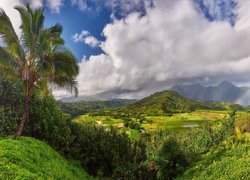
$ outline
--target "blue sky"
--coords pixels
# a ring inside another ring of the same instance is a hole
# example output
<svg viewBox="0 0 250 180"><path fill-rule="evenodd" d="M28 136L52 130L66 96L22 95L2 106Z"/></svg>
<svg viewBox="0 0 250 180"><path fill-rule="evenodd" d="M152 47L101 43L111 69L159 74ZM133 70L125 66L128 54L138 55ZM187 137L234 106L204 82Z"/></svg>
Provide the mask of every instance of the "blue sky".
<svg viewBox="0 0 250 180"><path fill-rule="evenodd" d="M63 25L63 37L66 42L66 46L72 49L77 58L80 60L85 56L88 58L90 55L94 55L99 54L102 52L100 48L92 48L82 42L77 43L73 42L72 37L75 33L79 33L83 30L89 31L93 36L102 41L105 38L101 34L103 29L105 25L111 21L110 17L111 13L109 9L104 9L100 12L96 12L82 11L77 7L73 7L69 1L66 1L62 8L61 7L60 13L56 13L52 12L47 7L45 10L46 21L46 26L50 26L56 23L59 23Z"/></svg>

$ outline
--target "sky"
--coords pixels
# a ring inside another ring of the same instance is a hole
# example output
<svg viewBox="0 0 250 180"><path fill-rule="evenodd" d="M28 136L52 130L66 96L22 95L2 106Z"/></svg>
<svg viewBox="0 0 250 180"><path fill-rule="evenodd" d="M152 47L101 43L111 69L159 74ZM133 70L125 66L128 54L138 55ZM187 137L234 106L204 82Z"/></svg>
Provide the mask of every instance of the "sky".
<svg viewBox="0 0 250 180"><path fill-rule="evenodd" d="M36 0L0 0L0 7L4 9L9 16L17 32L19 32L20 19L17 12L12 8L16 5L20 5L30 2L33 8L43 7L45 11L45 25L50 26L56 23L62 24L64 28L63 35L67 47L73 51L79 62L80 72L77 78L80 97L94 96L100 98L142 98L155 92L167 89L176 84L185 84L200 83L204 85L218 84L222 81L227 80L239 85L250 85L250 1L246 0L104 0L46 0L42 1ZM63 98L71 96L67 91L57 89L52 92L58 98Z"/></svg>

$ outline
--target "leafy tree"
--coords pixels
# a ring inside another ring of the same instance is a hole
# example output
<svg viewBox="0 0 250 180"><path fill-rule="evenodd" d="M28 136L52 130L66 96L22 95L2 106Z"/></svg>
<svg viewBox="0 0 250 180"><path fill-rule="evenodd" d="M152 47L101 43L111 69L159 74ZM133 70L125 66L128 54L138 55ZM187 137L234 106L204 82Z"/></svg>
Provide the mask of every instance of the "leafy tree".
<svg viewBox="0 0 250 180"><path fill-rule="evenodd" d="M69 90L75 90L76 95L77 93L76 83L75 79L79 71L76 59L72 53L67 49L63 47L64 42L61 37L62 29L61 25L57 24L49 28L44 28L44 10L40 8L38 9L31 9L28 3L25 7L21 6L16 6L15 8L19 13L22 21L20 26L21 32L20 36L18 36L14 29L10 20L3 9L0 9L0 35L3 41L4 46L0 47L0 71L2 75L7 78L16 78L22 81L24 89L24 99L23 112L19 122L19 126L13 138L18 138L22 134L26 120L28 119L29 115L31 99L35 89L40 89L43 95L49 95L49 88L51 84L57 85L59 87L68 87Z"/></svg>
<svg viewBox="0 0 250 180"><path fill-rule="evenodd" d="M181 145L176 138L172 136L170 131L165 130L161 130L154 134L151 138L149 142L148 140L147 147L147 156L148 156L147 160L156 171L157 173L157 179L174 179L179 174L183 173L186 168L188 167L189 163L187 155L183 149Z"/></svg>

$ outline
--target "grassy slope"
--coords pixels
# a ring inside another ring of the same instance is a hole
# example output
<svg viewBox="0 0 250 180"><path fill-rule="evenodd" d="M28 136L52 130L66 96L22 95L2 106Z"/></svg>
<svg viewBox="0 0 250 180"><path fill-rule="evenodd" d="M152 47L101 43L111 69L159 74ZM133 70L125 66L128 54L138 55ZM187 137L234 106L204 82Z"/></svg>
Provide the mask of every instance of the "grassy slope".
<svg viewBox="0 0 250 180"><path fill-rule="evenodd" d="M51 147L44 143L35 139L26 137L21 137L19 140L5 139L0 140L0 179L89 179L90 177L77 165L73 163L68 161L51 148Z"/></svg>
<svg viewBox="0 0 250 180"><path fill-rule="evenodd" d="M176 179L198 179L202 180L207 179L248 179L250 176L250 134L245 134L244 137L241 137L240 140L235 141L233 137L227 140L219 146L214 148L206 154L202 156L198 162L194 163L192 167L186 171L182 177Z"/></svg>

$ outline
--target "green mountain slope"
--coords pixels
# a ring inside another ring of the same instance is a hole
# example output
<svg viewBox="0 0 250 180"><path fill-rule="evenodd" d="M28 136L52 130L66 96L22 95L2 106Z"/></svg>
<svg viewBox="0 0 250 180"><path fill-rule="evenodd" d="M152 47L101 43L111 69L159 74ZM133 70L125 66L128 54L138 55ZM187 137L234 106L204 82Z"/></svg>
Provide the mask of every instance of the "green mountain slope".
<svg viewBox="0 0 250 180"><path fill-rule="evenodd" d="M73 163L68 161L51 148L51 147L44 143L35 139L26 137L21 137L19 140L5 139L0 140L0 179L73 179L90 179L86 172L85 172L77 165Z"/></svg>
<svg viewBox="0 0 250 180"><path fill-rule="evenodd" d="M136 113L138 114L157 115L161 115L177 113L182 112L189 112L198 108L200 109L205 108L207 108L202 105L202 103L197 101L189 100L180 95L174 91L166 90L167 91L158 92L139 101L135 103L122 108L120 109L123 111L130 114Z"/></svg>
<svg viewBox="0 0 250 180"><path fill-rule="evenodd" d="M120 108L119 111L124 113L131 114L136 114L157 115L166 115L166 114L170 115L176 113L190 112L199 109L223 110L226 110L233 106L237 109L243 109L241 106L232 104L228 104L216 102L206 102L191 100L186 98L182 96L176 92L171 90L165 90L165 91L154 93L154 94L134 103L130 105Z"/></svg>

